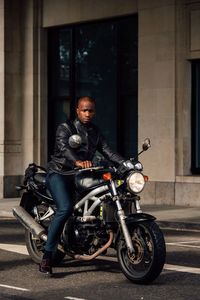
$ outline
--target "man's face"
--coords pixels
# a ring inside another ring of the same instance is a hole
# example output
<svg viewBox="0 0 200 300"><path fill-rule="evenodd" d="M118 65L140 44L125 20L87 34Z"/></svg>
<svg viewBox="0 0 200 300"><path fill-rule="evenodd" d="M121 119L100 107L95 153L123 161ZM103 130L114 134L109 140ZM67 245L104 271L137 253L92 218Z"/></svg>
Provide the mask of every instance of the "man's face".
<svg viewBox="0 0 200 300"><path fill-rule="evenodd" d="M77 113L78 119L84 124L90 123L93 118L95 114L95 107L94 103L92 103L86 98L82 98L84 99L80 101L76 111Z"/></svg>

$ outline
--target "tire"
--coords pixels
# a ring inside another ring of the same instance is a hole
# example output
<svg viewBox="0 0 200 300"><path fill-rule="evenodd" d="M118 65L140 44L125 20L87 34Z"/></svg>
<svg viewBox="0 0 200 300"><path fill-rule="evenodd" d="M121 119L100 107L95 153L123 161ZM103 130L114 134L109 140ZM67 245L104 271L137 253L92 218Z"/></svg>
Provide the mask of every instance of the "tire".
<svg viewBox="0 0 200 300"><path fill-rule="evenodd" d="M25 241L28 252L31 258L35 263L39 264L41 261L44 251L45 244L46 242L40 239L35 237L29 230L25 229ZM53 265L57 265L58 264L64 259L65 255L65 253L59 250L57 250L53 255L53 262L52 260ZM43 204L39 204L41 205L37 205L37 210L40 216L42 216L47 210L48 206L47 206ZM45 221L40 224L48 231L48 227L51 221L51 219L47 220L49 221ZM30 211L29 213L34 217L32 213Z"/></svg>
<svg viewBox="0 0 200 300"><path fill-rule="evenodd" d="M158 277L162 270L165 262L166 256L166 249L164 237L158 225L153 221L138 223L129 225L129 231L132 238L133 246L135 251L134 255L129 255L127 249L125 241L123 237L118 241L117 247L117 252L118 260L120 264L123 274L131 281L138 284L147 284L152 282Z"/></svg>
<svg viewBox="0 0 200 300"><path fill-rule="evenodd" d="M30 256L33 261L38 264L40 263L43 255L44 251L45 242L38 238L37 240L26 228L25 230L25 240L27 249ZM59 250L57 250L53 255L53 262L52 262L54 266L59 264L64 258L65 257L65 253L64 253Z"/></svg>

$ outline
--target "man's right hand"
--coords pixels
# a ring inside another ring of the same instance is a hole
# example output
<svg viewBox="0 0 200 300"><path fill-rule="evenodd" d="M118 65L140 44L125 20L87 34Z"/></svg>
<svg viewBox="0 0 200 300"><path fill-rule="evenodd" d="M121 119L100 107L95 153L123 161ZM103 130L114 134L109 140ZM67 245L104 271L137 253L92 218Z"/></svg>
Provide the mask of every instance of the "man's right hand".
<svg viewBox="0 0 200 300"><path fill-rule="evenodd" d="M93 167L92 166L92 162L90 161L86 161L76 160L75 162L75 166L77 167L84 168L82 169L87 168Z"/></svg>

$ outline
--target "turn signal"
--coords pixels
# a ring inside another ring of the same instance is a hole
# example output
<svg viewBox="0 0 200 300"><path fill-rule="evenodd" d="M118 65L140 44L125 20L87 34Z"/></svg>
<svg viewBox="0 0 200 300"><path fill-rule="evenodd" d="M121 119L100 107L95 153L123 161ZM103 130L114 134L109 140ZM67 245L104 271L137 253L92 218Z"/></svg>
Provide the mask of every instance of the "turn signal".
<svg viewBox="0 0 200 300"><path fill-rule="evenodd" d="M146 175L144 175L144 179L146 183L149 179L150 178Z"/></svg>
<svg viewBox="0 0 200 300"><path fill-rule="evenodd" d="M104 173L103 176L103 180L107 181L112 179L111 173Z"/></svg>

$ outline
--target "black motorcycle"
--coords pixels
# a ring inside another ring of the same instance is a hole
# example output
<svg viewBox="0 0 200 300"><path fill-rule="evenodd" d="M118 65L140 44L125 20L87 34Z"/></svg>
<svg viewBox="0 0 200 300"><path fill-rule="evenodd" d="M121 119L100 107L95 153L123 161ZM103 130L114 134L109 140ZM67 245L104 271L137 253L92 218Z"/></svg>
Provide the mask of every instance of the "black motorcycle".
<svg viewBox="0 0 200 300"><path fill-rule="evenodd" d="M131 159L121 164L118 168L112 167L104 167L100 166L66 172L66 176L73 176L74 180L74 210L72 215L66 223L62 232L57 250L54 254L53 259L54 266L62 261L66 254L75 259L88 261L93 259L100 255L105 255L108 248L114 248L117 252L117 257L122 271L127 278L135 283L150 283L158 277L162 270L165 262L166 250L164 238L162 233L153 216L142 212L140 205L140 198L138 194L142 192L148 177L142 174L143 166L137 159ZM35 263L40 263L47 238L48 227L55 213L56 209L55 204L45 184L46 170L42 167L35 164L30 164L26 170L25 174L24 185L16 187L23 192L20 203L20 206L13 208L13 214L22 224L25 228L25 236L26 246L31 257ZM147 150L150 146L150 140L146 139L143 144L143 149L138 155ZM76 142L76 136L72 144Z"/></svg>

